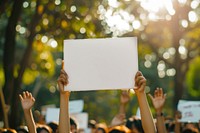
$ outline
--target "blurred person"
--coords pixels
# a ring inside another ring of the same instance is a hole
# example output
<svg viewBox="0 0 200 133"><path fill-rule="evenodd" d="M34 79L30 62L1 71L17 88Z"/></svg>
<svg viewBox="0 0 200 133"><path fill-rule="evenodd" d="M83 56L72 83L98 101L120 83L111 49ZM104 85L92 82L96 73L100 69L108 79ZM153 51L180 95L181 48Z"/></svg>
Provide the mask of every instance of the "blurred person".
<svg viewBox="0 0 200 133"><path fill-rule="evenodd" d="M72 133L76 133L78 130L77 122L72 118L70 116L70 129Z"/></svg>
<svg viewBox="0 0 200 133"><path fill-rule="evenodd" d="M70 92L68 91L64 91L64 86L68 85L69 81L68 83L68 76L66 72L64 70L64 62L62 62L62 68L60 72L60 74L57 81L58 86L60 93L60 106L59 119L59 123L58 132L61 133L70 133L70 125L69 108L69 102Z"/></svg>
<svg viewBox="0 0 200 133"><path fill-rule="evenodd" d="M126 123L126 127L128 127L132 132L133 133L144 133L144 131L142 125L141 119L136 117L137 116L132 116L134 117L130 117L127 121Z"/></svg>
<svg viewBox="0 0 200 133"><path fill-rule="evenodd" d="M51 128L47 125L43 124L38 124L37 123L36 128L37 133L53 133Z"/></svg>
<svg viewBox="0 0 200 133"><path fill-rule="evenodd" d="M0 133L17 133L15 129L7 128L0 128Z"/></svg>
<svg viewBox="0 0 200 133"><path fill-rule="evenodd" d="M99 123L95 126L98 126L96 128L96 132L94 133L108 133L108 128L106 124L104 123Z"/></svg>
<svg viewBox="0 0 200 133"><path fill-rule="evenodd" d="M95 133L96 131L96 123L98 123L94 120L89 120L88 127L91 131L91 133Z"/></svg>
<svg viewBox="0 0 200 133"><path fill-rule="evenodd" d="M22 95L21 94L19 95L22 107L24 112L25 118L29 132L30 133L36 133L36 125L34 119L33 120L32 108L35 102L35 99L32 95L32 94L27 91L24 91Z"/></svg>
<svg viewBox="0 0 200 133"><path fill-rule="evenodd" d="M58 123L53 121L46 124L51 128L53 133L57 133L58 131Z"/></svg>
<svg viewBox="0 0 200 133"><path fill-rule="evenodd" d="M109 129L109 133L132 133L132 131L124 125L119 125L121 126L115 126Z"/></svg>
<svg viewBox="0 0 200 133"><path fill-rule="evenodd" d="M145 133L155 133L157 132L155 124L153 120L152 114L150 110L146 95L145 90L146 84L146 80L142 73L139 71L138 71L135 76L135 83L134 90L137 97L140 110L142 125L143 129Z"/></svg>
<svg viewBox="0 0 200 133"><path fill-rule="evenodd" d="M20 126L16 129L17 133L28 133L28 129L27 126Z"/></svg>
<svg viewBox="0 0 200 133"><path fill-rule="evenodd" d="M158 132L159 133L167 133L167 131L165 125L165 121L163 113L163 108L165 103L166 95L165 93L164 95L162 88L157 88L154 92L154 96L153 96L150 94L148 94L151 100L156 113L156 125Z"/></svg>

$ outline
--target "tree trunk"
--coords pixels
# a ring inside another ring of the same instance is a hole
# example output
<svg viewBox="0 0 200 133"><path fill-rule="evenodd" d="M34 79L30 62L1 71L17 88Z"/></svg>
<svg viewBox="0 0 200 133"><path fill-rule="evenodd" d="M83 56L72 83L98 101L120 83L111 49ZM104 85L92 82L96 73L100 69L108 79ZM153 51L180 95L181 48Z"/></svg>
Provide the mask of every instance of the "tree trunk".
<svg viewBox="0 0 200 133"><path fill-rule="evenodd" d="M177 70L176 73L174 81L174 91L173 106L173 110L176 111L177 110L177 106L180 99L182 99L183 94L184 90L184 84L183 86L184 80L183 82L184 78L180 76L182 75L180 70Z"/></svg>
<svg viewBox="0 0 200 133"><path fill-rule="evenodd" d="M11 104L11 99L13 94L14 86L14 77L13 72L14 74L14 69L15 57L14 59L15 53L15 40L16 32L15 28L17 24L18 20L20 16L23 2L23 0L15 0L13 6L12 10L11 15L9 18L8 23L6 29L5 38L4 49L3 62L4 74L5 78L5 82L3 90L4 94L6 98L6 100L5 98L7 104Z"/></svg>
<svg viewBox="0 0 200 133"><path fill-rule="evenodd" d="M35 32L35 28L40 20L40 15L42 14L38 14L39 0L37 0L36 10L34 15L30 24L30 27L28 28L30 32L30 34L28 38L27 47L24 54L22 59L20 63L20 68L18 72L18 77L14 80L14 84L16 88L14 91L12 98L12 108L16 110L11 110L11 114L10 121L11 127L15 128L20 125L20 120L19 107L19 99L18 97L20 90L22 82L23 75L27 66L29 62L30 57L31 57L33 45L34 38L36 34Z"/></svg>

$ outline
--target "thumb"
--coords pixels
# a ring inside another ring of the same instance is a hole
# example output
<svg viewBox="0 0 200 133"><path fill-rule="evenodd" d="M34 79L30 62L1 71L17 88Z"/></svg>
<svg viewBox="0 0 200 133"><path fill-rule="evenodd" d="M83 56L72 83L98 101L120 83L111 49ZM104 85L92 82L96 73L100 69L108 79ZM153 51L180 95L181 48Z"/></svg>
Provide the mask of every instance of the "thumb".
<svg viewBox="0 0 200 133"><path fill-rule="evenodd" d="M62 69L64 69L64 60L62 60Z"/></svg>
<svg viewBox="0 0 200 133"><path fill-rule="evenodd" d="M153 96L151 94L148 94L148 95L153 102L154 97L153 99Z"/></svg>

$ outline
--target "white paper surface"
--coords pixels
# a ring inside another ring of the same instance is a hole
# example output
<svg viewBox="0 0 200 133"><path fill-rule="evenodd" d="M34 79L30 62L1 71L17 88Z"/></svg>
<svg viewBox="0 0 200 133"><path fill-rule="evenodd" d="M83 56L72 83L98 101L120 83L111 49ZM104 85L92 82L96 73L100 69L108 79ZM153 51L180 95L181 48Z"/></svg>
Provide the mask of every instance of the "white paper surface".
<svg viewBox="0 0 200 133"><path fill-rule="evenodd" d="M74 119L77 124L78 124L78 128L84 129L87 128L88 124L88 113L83 112L81 113L70 113L70 118ZM52 122L53 121L58 123L59 121L59 112L60 108L49 108L47 109L46 118L46 123Z"/></svg>
<svg viewBox="0 0 200 133"><path fill-rule="evenodd" d="M84 101L82 100L73 100L69 101L69 113L72 114L78 114L82 112L83 110L84 105ZM47 123L50 122L54 121L57 122L59 121L59 108L55 108L49 107L50 108L46 108L45 117L46 115L46 121Z"/></svg>
<svg viewBox="0 0 200 133"><path fill-rule="evenodd" d="M84 105L84 101L82 100L72 100L74 101L70 101L69 104L69 113L79 113L83 111Z"/></svg>
<svg viewBox="0 0 200 133"><path fill-rule="evenodd" d="M198 123L200 119L200 101L192 101L180 100L178 104L178 109L181 113L182 114L182 118L179 120L182 122L194 122Z"/></svg>
<svg viewBox="0 0 200 133"><path fill-rule="evenodd" d="M133 37L127 37L125 38L117 38L95 39L89 39L67 40L64 41L64 70L68 73L69 79L69 83L65 90L74 91L96 90L117 89L126 89L133 88L134 84L134 79L133 81L135 75L138 70L138 61L137 42L137 38Z"/></svg>
<svg viewBox="0 0 200 133"><path fill-rule="evenodd" d="M70 117L75 120L78 125L79 130L80 129L84 129L88 128L88 113L83 112L83 113L70 114Z"/></svg>

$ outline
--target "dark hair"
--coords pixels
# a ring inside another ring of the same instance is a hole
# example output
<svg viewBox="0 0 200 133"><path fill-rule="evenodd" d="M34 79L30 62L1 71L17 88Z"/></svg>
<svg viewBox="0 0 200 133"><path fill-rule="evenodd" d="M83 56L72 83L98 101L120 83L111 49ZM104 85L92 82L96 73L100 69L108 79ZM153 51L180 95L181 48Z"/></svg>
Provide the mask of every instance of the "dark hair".
<svg viewBox="0 0 200 133"><path fill-rule="evenodd" d="M26 126L21 126L16 129L17 133L28 133L28 130Z"/></svg>
<svg viewBox="0 0 200 133"><path fill-rule="evenodd" d="M128 119L126 123L126 127L128 127L131 131L133 127L137 129L139 132L144 133L144 132L141 121L140 119L132 118L132 117Z"/></svg>
<svg viewBox="0 0 200 133"><path fill-rule="evenodd" d="M41 125L43 124L39 125L41 124L37 125L37 130L36 128L37 132L38 133L39 133L44 130L48 132L48 133L52 133L52 131L50 127L46 125Z"/></svg>
<svg viewBox="0 0 200 133"><path fill-rule="evenodd" d="M73 124L76 129L77 129L77 124L74 119L70 118L70 123L71 127Z"/></svg>
<svg viewBox="0 0 200 133"><path fill-rule="evenodd" d="M47 125L52 129L53 133L57 133L56 132L58 128L58 123L54 122L49 122Z"/></svg>
<svg viewBox="0 0 200 133"><path fill-rule="evenodd" d="M194 130L188 129L186 129L181 132L183 133L197 133L193 131Z"/></svg>
<svg viewBox="0 0 200 133"><path fill-rule="evenodd" d="M90 120L88 124L88 127L91 128L96 128L96 121L94 120Z"/></svg>

